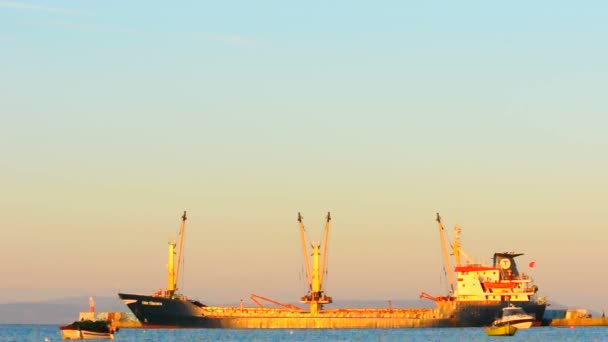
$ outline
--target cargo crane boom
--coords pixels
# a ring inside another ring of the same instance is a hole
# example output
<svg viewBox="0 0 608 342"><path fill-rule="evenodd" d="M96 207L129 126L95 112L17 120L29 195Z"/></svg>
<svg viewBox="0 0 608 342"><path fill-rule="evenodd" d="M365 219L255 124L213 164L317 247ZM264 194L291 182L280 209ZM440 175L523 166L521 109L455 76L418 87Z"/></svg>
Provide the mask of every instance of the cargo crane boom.
<svg viewBox="0 0 608 342"><path fill-rule="evenodd" d="M312 285L312 280L310 272L310 266L306 245L305 230L303 222L303 218L299 212L298 213L298 219L300 231L302 246L302 248L304 256L305 267L307 279L310 288Z"/></svg>
<svg viewBox="0 0 608 342"><path fill-rule="evenodd" d="M263 308L265 307L258 301L258 299L286 308L293 311L303 311L305 310L297 306L290 304L282 303L272 299L252 293L250 297L250 298L258 307Z"/></svg>
<svg viewBox="0 0 608 342"><path fill-rule="evenodd" d="M178 251L177 250L178 255L177 262L177 268L175 276L175 283L174 287L176 291L177 289L177 282L179 278L179 274L181 262L181 257L182 253L183 243L185 228L187 218L185 210L182 217L182 221L180 229Z"/></svg>
<svg viewBox="0 0 608 342"><path fill-rule="evenodd" d="M323 284L324 276L326 272L326 263L327 249L328 243L327 245L331 217L329 211L326 217L326 221L324 237L323 244L322 260L321 267L321 272L319 275L319 281L321 285Z"/></svg>
<svg viewBox="0 0 608 342"><path fill-rule="evenodd" d="M450 262L449 258L449 254L447 248L445 234L443 226L441 222L441 218L437 212L436 221L438 222L438 226L444 255L445 261L446 273L447 273L450 285L450 289L452 294L454 293L454 283L452 271Z"/></svg>

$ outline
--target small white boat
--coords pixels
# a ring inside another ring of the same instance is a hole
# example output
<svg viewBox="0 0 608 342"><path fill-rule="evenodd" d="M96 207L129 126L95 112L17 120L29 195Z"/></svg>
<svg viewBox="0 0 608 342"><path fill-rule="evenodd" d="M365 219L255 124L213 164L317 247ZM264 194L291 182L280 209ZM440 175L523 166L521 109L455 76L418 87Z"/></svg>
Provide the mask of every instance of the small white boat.
<svg viewBox="0 0 608 342"><path fill-rule="evenodd" d="M62 334L62 338L65 340L83 340L106 339L114 339L114 334L116 330L106 321L76 321L69 325L60 327Z"/></svg>
<svg viewBox="0 0 608 342"><path fill-rule="evenodd" d="M497 327L502 326L510 325L515 327L519 329L527 329L531 327L536 319L533 315L527 314L521 307L517 307L512 304L507 307L503 308L503 313L501 318L495 320L492 325Z"/></svg>
<svg viewBox="0 0 608 342"><path fill-rule="evenodd" d="M62 332L62 338L65 340L83 340L106 339L114 339L114 333L103 333L91 331L84 330L70 329L63 329Z"/></svg>

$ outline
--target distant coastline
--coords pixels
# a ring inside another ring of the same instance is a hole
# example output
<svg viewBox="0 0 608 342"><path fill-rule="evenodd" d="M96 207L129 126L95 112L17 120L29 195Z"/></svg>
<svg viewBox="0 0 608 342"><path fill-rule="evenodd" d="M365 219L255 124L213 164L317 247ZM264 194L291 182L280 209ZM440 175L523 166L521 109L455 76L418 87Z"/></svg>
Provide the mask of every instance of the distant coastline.
<svg viewBox="0 0 608 342"><path fill-rule="evenodd" d="M88 311L88 296L77 296L73 297L63 298L41 301L26 301L0 304L0 324L60 324L73 321L78 318L79 312ZM129 310L117 296L113 297L104 296L102 297L95 297L96 305L96 311L101 312L129 312ZM380 307L389 306L387 300L338 300L331 306L335 308L344 307L359 308ZM391 300L391 305L395 307L432 307L434 303L422 300L401 300ZM548 310L565 310L567 306L556 303L552 303ZM239 306L238 302L232 303L208 303L213 305L220 304L230 306ZM590 311L592 317L600 317L601 313Z"/></svg>
<svg viewBox="0 0 608 342"><path fill-rule="evenodd" d="M60 298L51 300L37 301L26 301L0 304L0 324L62 324L73 321L78 318L79 312L89 311L88 296L78 296L76 297ZM129 312L129 310L118 297L95 296L96 307L96 311L101 312ZM384 300L338 300L331 306L336 308L341 307L352 307L357 308L380 307L389 306L388 302ZM429 307L435 305L432 302L420 300L391 300L391 304L395 307ZM233 303L208 303L214 305L239 306L238 302Z"/></svg>
<svg viewBox="0 0 608 342"><path fill-rule="evenodd" d="M63 324L71 322L77 319L80 312L89 310L88 303L88 296L72 297L41 301L25 301L0 304L0 324ZM128 310L118 298L108 297L95 297L97 305L97 311L119 312Z"/></svg>

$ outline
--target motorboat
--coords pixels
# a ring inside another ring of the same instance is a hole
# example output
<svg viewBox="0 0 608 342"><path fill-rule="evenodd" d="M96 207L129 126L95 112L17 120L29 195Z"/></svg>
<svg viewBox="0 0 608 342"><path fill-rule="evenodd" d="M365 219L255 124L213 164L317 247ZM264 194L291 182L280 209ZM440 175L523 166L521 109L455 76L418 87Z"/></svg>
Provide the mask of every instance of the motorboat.
<svg viewBox="0 0 608 342"><path fill-rule="evenodd" d="M517 307L512 304L502 309L502 317L495 320L492 325L495 326L504 326L508 325L513 326L519 329L527 329L532 326L536 319L533 315L527 314L521 307Z"/></svg>

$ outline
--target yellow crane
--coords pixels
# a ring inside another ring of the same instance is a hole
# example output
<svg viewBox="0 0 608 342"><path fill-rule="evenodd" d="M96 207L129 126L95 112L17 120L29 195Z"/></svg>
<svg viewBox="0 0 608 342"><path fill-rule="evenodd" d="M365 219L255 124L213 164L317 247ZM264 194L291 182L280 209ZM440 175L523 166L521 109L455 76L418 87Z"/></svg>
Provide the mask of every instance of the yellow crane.
<svg viewBox="0 0 608 342"><path fill-rule="evenodd" d="M307 279L309 286L309 292L301 298L300 302L309 304L310 308L310 313L317 314L324 304L332 303L332 298L324 294L323 287L323 275L325 274L326 268L327 243L331 217L329 211L326 217L326 219L324 238L322 245L316 241L312 241L312 253L313 259L311 271L308 256L309 255L305 235L305 230L302 215L298 212L298 220L299 224L306 269ZM321 265L319 263L320 247L323 246L323 251Z"/></svg>
<svg viewBox="0 0 608 342"><path fill-rule="evenodd" d="M453 277L452 270L449 258L449 253L447 249L445 234L444 230L439 213L436 213L436 221L438 222L438 226L440 235L441 242L444 255L445 261L446 272L449 280L451 293L454 293L454 282Z"/></svg>
<svg viewBox="0 0 608 342"><path fill-rule="evenodd" d="M168 283L167 288L165 292L165 297L172 297L177 290L177 281L179 278L179 272L180 268L184 234L186 221L187 219L186 212L185 210L182 216L182 220L179 235L179 243L177 251L178 256L177 261L177 270L175 267L175 252L176 242L174 241L169 242L168 265L167 264L168 276Z"/></svg>

